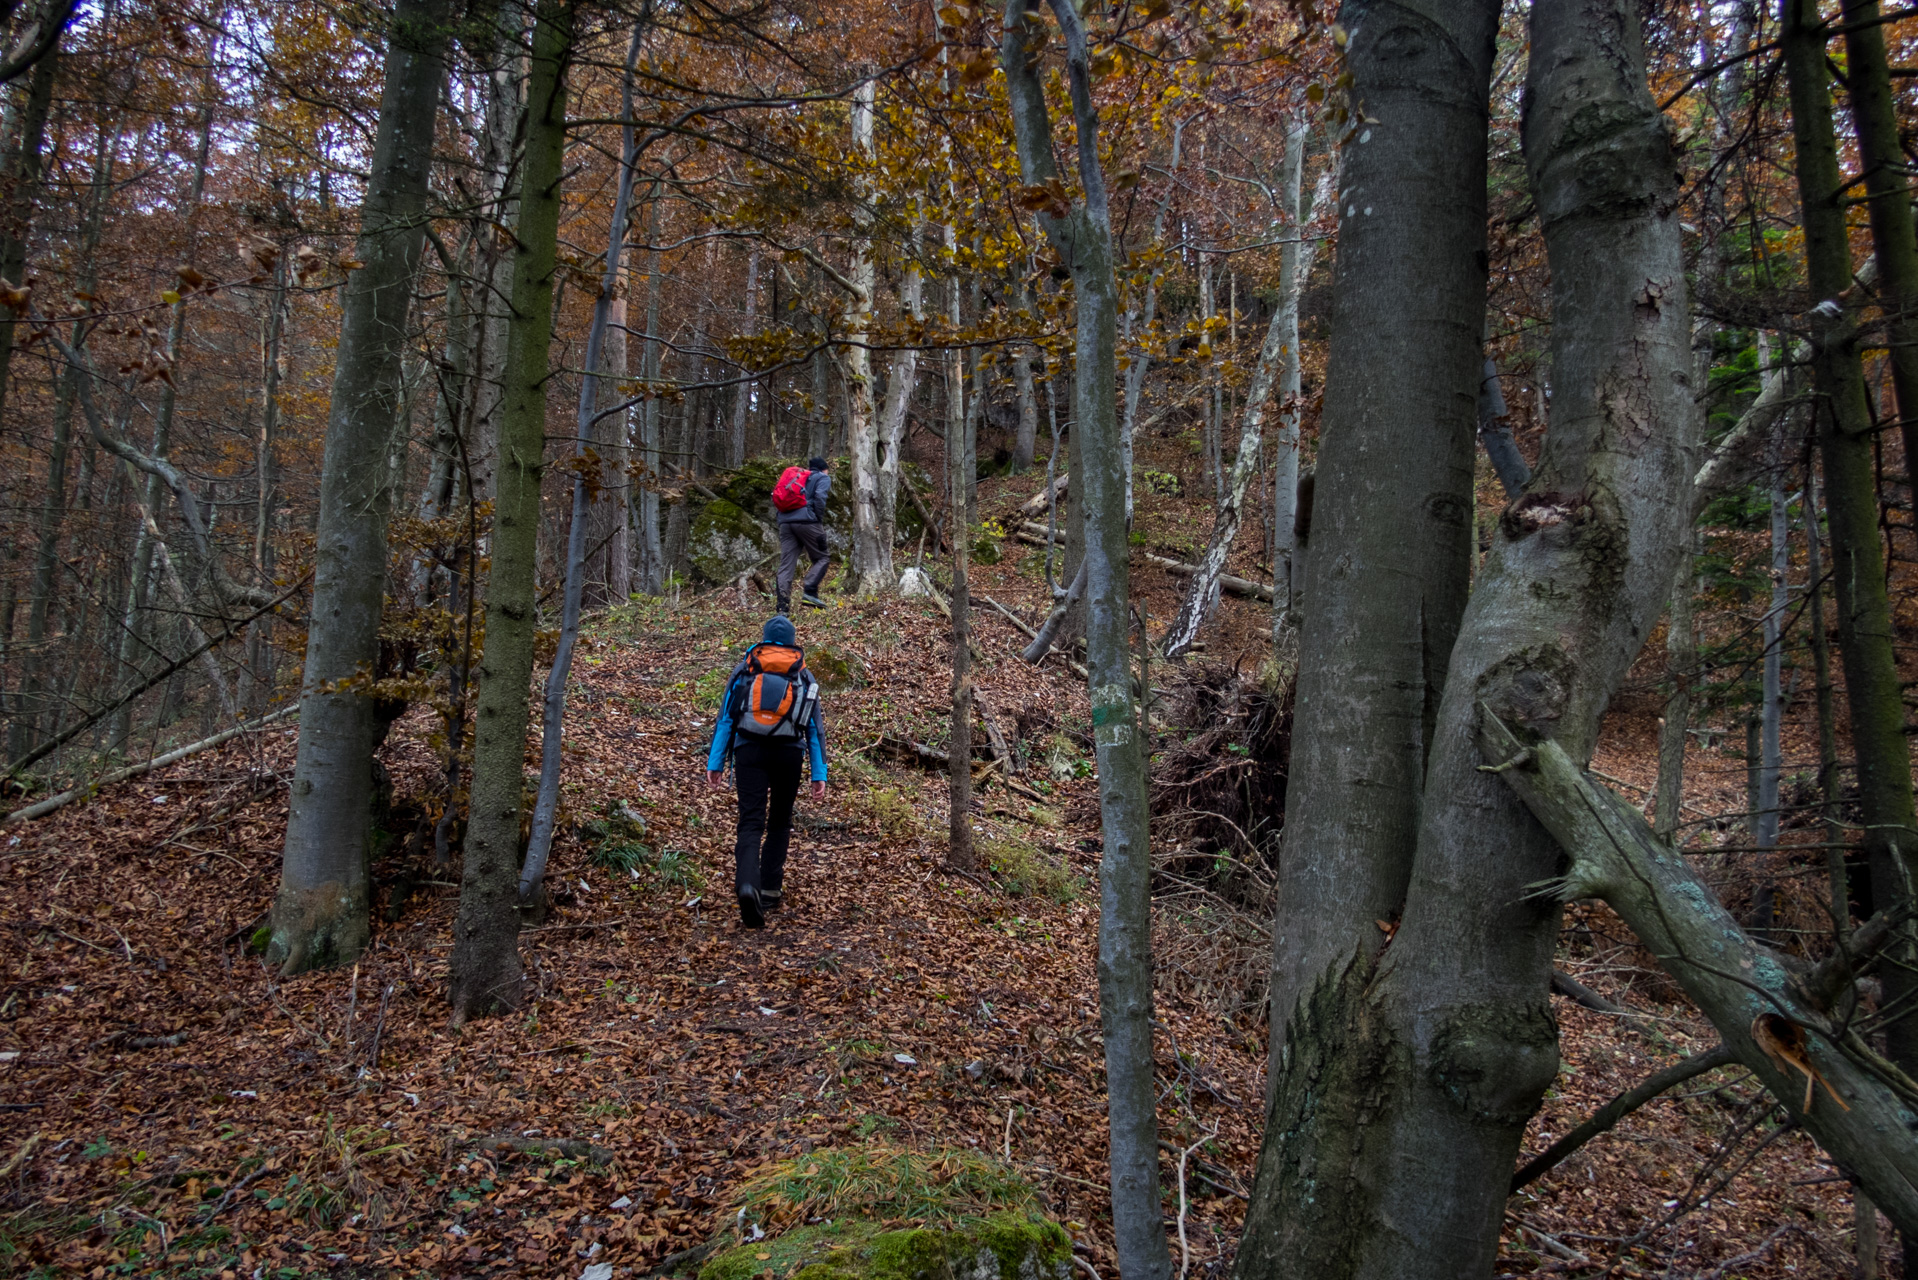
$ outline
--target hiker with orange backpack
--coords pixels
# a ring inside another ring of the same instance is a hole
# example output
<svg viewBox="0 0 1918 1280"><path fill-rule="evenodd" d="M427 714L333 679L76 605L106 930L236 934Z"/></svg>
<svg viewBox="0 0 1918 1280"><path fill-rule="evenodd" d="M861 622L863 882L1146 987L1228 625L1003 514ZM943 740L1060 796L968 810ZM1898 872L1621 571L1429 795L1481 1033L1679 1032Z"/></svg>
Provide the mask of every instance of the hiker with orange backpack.
<svg viewBox="0 0 1918 1280"><path fill-rule="evenodd" d="M773 490L772 502L776 511L781 557L777 578L777 613L785 615L790 613L790 593L802 548L809 558L810 568L803 584L802 604L820 609L825 606L818 593L829 569L829 550L825 521L831 478L825 458L816 456L810 459L807 467L787 467Z"/></svg>
<svg viewBox="0 0 1918 1280"><path fill-rule="evenodd" d="M720 787L728 757L732 763L739 804L735 850L736 892L745 928L763 928L765 912L779 909L783 899L783 877L803 756L810 769L812 800L821 801L826 795L827 767L818 685L805 666L792 621L781 613L764 624L761 642L749 649L727 681L706 767L709 786Z"/></svg>

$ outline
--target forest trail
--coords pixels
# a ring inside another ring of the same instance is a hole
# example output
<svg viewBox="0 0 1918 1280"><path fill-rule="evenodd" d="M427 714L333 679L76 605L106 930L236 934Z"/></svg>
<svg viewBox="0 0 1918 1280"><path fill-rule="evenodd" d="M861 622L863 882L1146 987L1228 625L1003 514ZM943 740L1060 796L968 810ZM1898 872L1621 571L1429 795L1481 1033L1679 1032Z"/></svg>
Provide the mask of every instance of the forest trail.
<svg viewBox="0 0 1918 1280"><path fill-rule="evenodd" d="M1053 661L1034 671L1011 656L1022 636L990 609L975 615L982 685L1045 803L993 783L979 792L978 835L994 872L976 881L942 871L945 779L886 757L882 737L942 742L948 629L929 602L840 603L798 618L812 661L826 676L833 787L825 806L800 799L787 908L760 933L741 931L730 896L731 792L706 789L701 770L719 684L764 617L727 593L622 608L593 622L576 668L565 763L566 823L550 870L559 908L522 940L530 1000L523 1016L448 1030L443 988L458 873L433 869L409 824L438 767L421 709L397 724L381 756L395 779L397 840L375 867L380 909L401 880L413 889L356 969L277 981L247 947L275 885L294 733L278 728L119 787L39 822L4 828L6 993L0 996L0 1164L35 1201L0 1237L9 1269L47 1274L575 1276L597 1262L634 1277L712 1236L738 1183L768 1162L826 1146L961 1147L1011 1159L1104 1275L1111 1276L1096 972L1098 827L1090 779L1049 776L1046 755L1072 774L1085 689ZM1728 1145L1755 1103L1730 1072L1639 1115L1512 1201L1501 1272L1528 1274L1566 1260L1551 1247L1616 1250L1558 1234L1596 1228L1622 1240L1667 1215L1700 1265L1736 1242L1769 1241L1740 1275L1834 1275L1848 1192L1799 1134L1775 1143L1730 1194L1687 1182L1696 1163L1727 1173L1749 1152ZM1166 1143L1199 1147L1187 1174L1193 1270L1217 1276L1232 1255L1262 1123L1264 1025L1192 973L1160 983L1162 1123ZM1712 1042L1709 1027L1645 978L1618 923L1603 910L1573 913L1577 974L1650 1016L1610 1019L1554 998L1570 1073L1534 1122L1529 1153L1658 1065ZM1600 767L1642 766L1643 707L1617 712ZM623 800L647 822L640 852L583 827ZM997 599L1035 609L1036 588L1007 564L984 580ZM1208 918L1161 910L1162 928L1201 933Z"/></svg>
<svg viewBox="0 0 1918 1280"><path fill-rule="evenodd" d="M944 623L924 602L838 608L799 619L813 652L869 672L869 687L827 693L834 790L824 807L801 798L785 909L761 932L741 931L730 895L731 793L707 791L701 773L717 685L760 618L704 599L684 610L600 621L580 665L566 761L573 826L620 800L646 817L649 858L626 870L597 865L576 833L557 846L550 883L561 890L561 909L522 940L530 996L524 1016L447 1030L442 988L457 872L432 873L356 968L277 982L246 945L274 887L293 733L281 730L147 777L6 836L8 988L0 1051L0 1150L47 1181L34 1230L13 1243L70 1275L101 1265L346 1273L576 1274L586 1255L641 1270L706 1238L728 1190L761 1163L823 1145L883 1142L1008 1153L1064 1220L1091 1223L1104 1215L1104 1127L1096 997L1096 831L1086 782L1058 784L1055 810L993 786L983 793L980 838L1002 869L990 884L941 873L943 779L863 767L852 753L888 726L908 730L946 677L933 645ZM1203 1158L1242 1172L1256 1153L1263 1040L1197 1008L1161 1011L1182 1055L1162 1064L1194 1124L1168 1129L1168 1142L1220 1131ZM1009 669L1010 625L986 622L980 642L997 656L985 682L1003 714L1070 705L1070 680ZM401 797L422 792L434 758L403 720L383 753ZM1236 1225L1236 1202L1195 1177L1192 1230L1206 1257ZM417 858L396 851L375 868L382 894ZM565 1141L570 1152L495 1150L502 1136L528 1146Z"/></svg>

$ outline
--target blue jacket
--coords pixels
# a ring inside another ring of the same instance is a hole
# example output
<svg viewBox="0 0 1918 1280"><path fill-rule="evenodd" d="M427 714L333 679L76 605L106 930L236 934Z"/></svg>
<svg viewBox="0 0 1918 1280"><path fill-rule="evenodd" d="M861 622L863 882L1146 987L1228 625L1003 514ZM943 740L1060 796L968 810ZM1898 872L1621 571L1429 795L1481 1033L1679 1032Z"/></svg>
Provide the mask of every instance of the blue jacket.
<svg viewBox="0 0 1918 1280"><path fill-rule="evenodd" d="M707 768L709 772L719 772L726 767L735 735L734 708L736 690L752 677L742 670L736 672L726 686L708 755ZM828 770L823 733L823 708L815 701L812 718L806 729L806 741L809 756L810 780L817 782L827 782Z"/></svg>
<svg viewBox="0 0 1918 1280"><path fill-rule="evenodd" d="M806 505L793 511L776 513L780 524L824 522L826 515L827 502L831 486L831 476L829 471L811 471L805 485Z"/></svg>

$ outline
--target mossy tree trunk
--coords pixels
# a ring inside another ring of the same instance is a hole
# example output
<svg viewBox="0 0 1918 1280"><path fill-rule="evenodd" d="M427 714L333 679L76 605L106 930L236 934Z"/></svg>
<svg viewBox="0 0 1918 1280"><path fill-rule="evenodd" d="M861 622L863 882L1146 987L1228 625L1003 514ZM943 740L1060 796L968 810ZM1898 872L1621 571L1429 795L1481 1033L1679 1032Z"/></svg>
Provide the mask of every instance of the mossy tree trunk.
<svg viewBox="0 0 1918 1280"><path fill-rule="evenodd" d="M1117 297L1107 196L1098 155L1099 119L1093 102L1086 33L1074 0L1050 0L1062 35L1076 142L1080 199L1059 216L1045 211L1039 219L1055 252L1071 271L1076 295L1075 457L1071 486L1083 518L1090 693L1104 842L1101 870L1099 977L1110 1139L1110 1192L1119 1269L1125 1280L1167 1280L1172 1272L1164 1224L1157 1137L1149 888L1150 868L1146 764L1131 668L1125 461L1117 410ZM1034 38L1045 23L1031 0L1007 0L1003 52L1021 178L1032 187L1058 183L1050 115L1039 76Z"/></svg>
<svg viewBox="0 0 1918 1280"><path fill-rule="evenodd" d="M1388 688L1371 694L1403 705L1399 743L1408 756L1428 755L1399 927L1389 940L1351 928L1342 952L1288 979L1302 989L1274 1062L1273 1106L1237 1268L1240 1277L1488 1275L1523 1129L1560 1065L1547 992L1559 911L1530 890L1557 869L1560 853L1549 835L1496 776L1481 771L1477 710L1483 702L1582 760L1591 750L1602 714L1663 604L1688 524L1694 424L1689 323L1670 135L1648 92L1636 10L1620 0L1542 0L1533 6L1524 146L1552 269L1555 414L1549 444L1525 495L1506 512L1464 614L1436 707L1415 709ZM1422 48L1444 61L1491 53L1491 11L1454 11L1453 40L1442 43L1405 11L1376 10L1349 24L1361 84ZM1369 206L1399 220L1433 215L1387 172L1348 175L1341 276L1374 282L1392 263L1352 230ZM1468 477L1483 298L1460 291L1452 324L1460 442ZM1345 591L1390 594L1376 576L1349 585L1322 542L1316 517L1307 637ZM1321 471L1317 501L1345 518L1390 519L1359 474ZM1469 168L1484 156L1483 116L1466 116L1441 153L1398 156L1400 165ZM1290 844L1288 861L1308 861L1322 878L1363 872L1324 846ZM1402 104L1367 96L1367 115L1410 120ZM1372 125L1372 142L1347 146L1347 164L1378 146L1390 126ZM1460 274L1477 269L1469 241L1450 243ZM1378 449L1376 430L1353 421L1351 447ZM1358 820L1321 830L1350 841ZM1291 928L1302 905L1288 900L1280 929ZM1365 329L1344 340L1375 343L1378 333Z"/></svg>
<svg viewBox="0 0 1918 1280"><path fill-rule="evenodd" d="M510 301L511 315L504 362L492 567L486 598L486 641L478 678L470 815L448 994L454 1022L519 1007L522 969L517 953L520 836L529 694L536 626L536 557L545 434L545 411L565 133L565 75L572 51L574 12L569 0L543 0L534 27Z"/></svg>
<svg viewBox="0 0 1918 1280"><path fill-rule="evenodd" d="M390 501L389 447L396 422L413 279L425 242L425 207L450 26L445 0L399 0L388 35L383 95L355 255L364 264L347 278L322 468L312 606L303 673L298 747L269 959L288 973L354 960L368 940L369 813L373 795L374 710L366 682L376 663L386 575L386 530Z"/></svg>

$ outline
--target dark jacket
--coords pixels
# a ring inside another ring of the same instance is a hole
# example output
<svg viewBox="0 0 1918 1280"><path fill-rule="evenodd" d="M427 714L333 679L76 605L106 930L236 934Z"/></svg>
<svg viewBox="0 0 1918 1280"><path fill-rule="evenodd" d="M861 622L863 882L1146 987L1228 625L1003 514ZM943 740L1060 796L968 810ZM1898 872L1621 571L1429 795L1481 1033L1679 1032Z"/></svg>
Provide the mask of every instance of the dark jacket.
<svg viewBox="0 0 1918 1280"><path fill-rule="evenodd" d="M825 521L827 502L831 486L831 474L826 471L811 471L805 485L806 505L791 512L778 512L778 524L812 523Z"/></svg>

